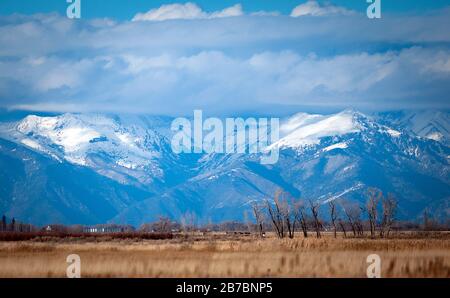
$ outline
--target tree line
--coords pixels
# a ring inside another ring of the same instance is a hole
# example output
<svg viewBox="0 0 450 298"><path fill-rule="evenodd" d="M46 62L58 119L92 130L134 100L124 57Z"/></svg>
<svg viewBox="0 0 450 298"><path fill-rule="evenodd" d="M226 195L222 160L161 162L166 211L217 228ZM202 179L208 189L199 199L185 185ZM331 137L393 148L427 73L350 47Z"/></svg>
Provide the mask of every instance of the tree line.
<svg viewBox="0 0 450 298"><path fill-rule="evenodd" d="M33 225L21 222L17 222L15 218L14 217L9 221L5 215L3 215L0 227L0 232L31 232L36 230L36 229Z"/></svg>
<svg viewBox="0 0 450 298"><path fill-rule="evenodd" d="M380 190L374 188L370 188L367 193L367 200L365 205L340 199L324 201L313 200L295 199L287 193L280 190L276 192L274 196L271 200L267 199L262 202L252 202L252 209L256 226L261 237L264 237L266 228L268 222L279 238L294 238L296 231L302 233L306 239L312 232L318 238L322 238L322 233L325 229L324 213L324 208L328 213L329 221L327 225L333 230L333 234L336 239L339 230L346 237L351 233L355 236L363 236L366 230L369 229L371 238L380 237L388 237L392 229L394 223L398 205L396 200L393 195L389 194L385 197ZM367 215L367 221L364 221L364 215Z"/></svg>
<svg viewBox="0 0 450 298"><path fill-rule="evenodd" d="M305 238L314 235L320 239L324 231L332 231L335 238L341 233L345 237L359 237L368 234L373 238L378 237L384 238L389 236L394 226L403 230L420 230L428 231L448 229L448 223L443 225L433 218L431 212L426 208L422 215L422 224L415 222L400 222L396 217L398 206L397 202L392 194L385 195L379 190L375 188L369 188L366 194L366 199L364 203L342 199L328 200L323 201L308 199L296 199L288 193L281 190L276 191L272 198L251 203L251 212L254 218L250 220L245 212L243 221L228 221L217 223L210 222L200 224L201 220L197 216L195 212L188 211L180 216L178 221L165 216L161 216L153 222L145 223L138 228L128 225L105 224L89 226L79 225L66 226L61 224L47 225L41 228L17 221L14 217L10 220L3 214L0 228L0 232L26 232L47 231L57 232L72 233L84 233L87 227L95 227L97 231L116 231L119 227L121 231L149 233L218 232L251 233L256 231L259 236L264 237L267 231L273 231L280 238L294 238L295 234L302 234Z"/></svg>

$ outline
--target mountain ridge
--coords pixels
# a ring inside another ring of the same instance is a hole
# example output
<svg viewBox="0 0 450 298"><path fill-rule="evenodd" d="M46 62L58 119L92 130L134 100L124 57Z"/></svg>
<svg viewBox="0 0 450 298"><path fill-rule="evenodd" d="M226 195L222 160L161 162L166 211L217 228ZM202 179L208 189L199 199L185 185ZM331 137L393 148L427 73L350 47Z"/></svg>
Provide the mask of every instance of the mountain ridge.
<svg viewBox="0 0 450 298"><path fill-rule="evenodd" d="M105 215L78 222L71 217L47 216L63 223L106 222L124 223L138 225L155 219L162 214L178 220L187 212L194 212L200 222L234 220L241 220L250 214L250 202L263 200L272 196L277 189L283 189L294 197L312 198L325 203L332 199L348 199L363 203L367 187L377 187L386 192L394 192L400 203L399 217L405 219L416 219L425 208L433 208L439 218L448 218L450 194L450 150L445 141L432 140L419 135L401 125L397 128L392 114L380 120L380 115L371 116L349 109L340 113L328 115L298 113L281 121L279 142L270 146L278 146L280 150L280 161L274 165L259 165L258 154L174 154L170 148L170 117L66 114L48 117L28 116L18 122L1 123L0 128L0 139L33 157L37 164L47 164L39 159L48 160L70 172L89 170L106 189L112 189L123 194L115 198L120 201L127 197L127 192L138 192L137 199L129 198L126 204ZM18 175L5 160L3 176L7 177L10 172L12 177L2 181L4 192L0 199L3 203L0 211L9 214L20 209L10 199L18 185L14 177ZM64 190L45 195L55 201L66 201ZM86 189L97 190L95 183L86 182ZM32 182L20 180L32 191ZM3 145L0 149L3 159L7 155L4 151L7 146ZM60 181L59 189L70 188ZM24 220L33 220L32 215L25 215ZM14 161L18 164L25 163L23 159ZM87 201L78 205L86 208ZM26 194L22 194L22 199L26 202ZM57 177L46 177L51 181Z"/></svg>

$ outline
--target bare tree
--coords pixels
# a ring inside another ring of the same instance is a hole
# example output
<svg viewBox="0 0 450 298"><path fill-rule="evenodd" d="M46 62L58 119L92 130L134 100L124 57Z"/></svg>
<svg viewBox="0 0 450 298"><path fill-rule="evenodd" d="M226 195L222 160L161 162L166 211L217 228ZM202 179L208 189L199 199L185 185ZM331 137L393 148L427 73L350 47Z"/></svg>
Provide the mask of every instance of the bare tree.
<svg viewBox="0 0 450 298"><path fill-rule="evenodd" d="M266 204L269 214L272 223L276 231L278 237L283 239L285 235L283 218L279 196L280 198L281 191L277 191L274 196L274 205L272 208L272 204L267 200L266 199Z"/></svg>
<svg viewBox="0 0 450 298"><path fill-rule="evenodd" d="M423 213L423 229L424 231L428 231L433 230L434 226L434 222L431 216L430 217L430 212L428 208L426 208Z"/></svg>
<svg viewBox="0 0 450 298"><path fill-rule="evenodd" d="M289 194L285 193L285 195L282 200L281 207L282 213L286 227L288 231L288 235L290 239L294 238L297 220L296 219L296 211L297 203L292 196L289 200Z"/></svg>
<svg viewBox="0 0 450 298"><path fill-rule="evenodd" d="M6 231L7 229L7 222L6 217L4 214L2 217L2 222L1 229L2 231Z"/></svg>
<svg viewBox="0 0 450 298"><path fill-rule="evenodd" d="M364 234L364 230L363 223L361 217L363 215L364 211L364 207L360 206L357 207L359 207L359 211L355 210L354 218L354 222L358 232L358 235L363 236Z"/></svg>
<svg viewBox="0 0 450 298"><path fill-rule="evenodd" d="M363 235L363 227L361 221L361 217L363 209L356 203L350 203L345 201L342 205L342 207L350 225L354 236L361 235Z"/></svg>
<svg viewBox="0 0 450 298"><path fill-rule="evenodd" d="M345 239L347 236L345 226L342 220L341 219L337 220L339 221L339 224L344 234Z"/></svg>
<svg viewBox="0 0 450 298"><path fill-rule="evenodd" d="M306 239L308 236L308 232L307 227L308 229L307 220L307 219L305 207L305 202L301 200L300 200L296 203L295 208L295 220L300 223L301 228L303 233L303 235Z"/></svg>
<svg viewBox="0 0 450 298"><path fill-rule="evenodd" d="M330 214L330 216L334 231L334 238L337 238L337 229L336 222L337 218L336 207L335 203L333 200L329 202Z"/></svg>
<svg viewBox="0 0 450 298"><path fill-rule="evenodd" d="M350 216L350 213L347 208L344 207L343 209L345 214L347 218L351 228L354 236L358 235L357 234L357 232L354 224L352 218L352 216Z"/></svg>
<svg viewBox="0 0 450 298"><path fill-rule="evenodd" d="M154 226L154 230L158 232L170 232L171 226L171 221L169 218L162 216L160 216L158 221L152 226Z"/></svg>
<svg viewBox="0 0 450 298"><path fill-rule="evenodd" d="M380 237L389 237L389 235L393 222L394 222L395 214L397 207L397 202L393 195L392 194L388 194L388 196L382 200L382 211L383 213L381 226L380 233Z"/></svg>
<svg viewBox="0 0 450 298"><path fill-rule="evenodd" d="M262 206L255 202L252 203L252 208L256 223L260 237L264 237L265 233L264 232L264 222L265 218L263 212L262 213L263 206Z"/></svg>
<svg viewBox="0 0 450 298"><path fill-rule="evenodd" d="M366 206L367 210L368 218L369 220L371 237L374 238L375 236L376 229L377 223L377 207L380 200L381 198L382 200L382 195L381 191L375 188L369 188L368 191L368 198Z"/></svg>
<svg viewBox="0 0 450 298"><path fill-rule="evenodd" d="M296 203L294 199L287 193L280 190L275 193L274 198L273 205L266 201L267 208L272 222L279 237L284 238L286 234L290 238L294 238L296 225L297 222L296 217Z"/></svg>
<svg viewBox="0 0 450 298"><path fill-rule="evenodd" d="M292 239L293 238L294 238L295 229L295 225L296 221L295 220L292 216L293 214L291 206L288 202L285 201L283 204L282 214L284 221L286 227L288 232L288 237Z"/></svg>
<svg viewBox="0 0 450 298"><path fill-rule="evenodd" d="M248 210L244 210L243 213L243 219L245 226L246 224L247 230L250 234L251 232L251 224L248 213Z"/></svg>
<svg viewBox="0 0 450 298"><path fill-rule="evenodd" d="M186 211L181 217L180 221L181 223L182 229L186 232L191 231L195 231L197 227L196 213L190 211Z"/></svg>
<svg viewBox="0 0 450 298"><path fill-rule="evenodd" d="M16 221L14 217L13 217L11 221L11 228L10 228L12 232L15 232L16 228Z"/></svg>
<svg viewBox="0 0 450 298"><path fill-rule="evenodd" d="M320 232L322 225L319 219L318 211L319 205L319 203L315 202L314 202L311 200L309 200L310 205L310 209L313 217L316 234L317 238L321 238L321 234Z"/></svg>

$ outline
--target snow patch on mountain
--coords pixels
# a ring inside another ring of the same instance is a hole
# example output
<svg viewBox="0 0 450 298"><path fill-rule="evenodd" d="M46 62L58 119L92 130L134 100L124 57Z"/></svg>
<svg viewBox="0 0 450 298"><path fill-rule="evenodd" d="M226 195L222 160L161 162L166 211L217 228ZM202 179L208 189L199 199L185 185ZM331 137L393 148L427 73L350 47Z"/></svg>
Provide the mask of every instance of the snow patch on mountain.
<svg viewBox="0 0 450 298"><path fill-rule="evenodd" d="M401 133L399 131L389 128L387 129L387 133L393 137L400 137L401 135Z"/></svg>
<svg viewBox="0 0 450 298"><path fill-rule="evenodd" d="M127 119L127 125L123 125L119 118L93 114L65 114L48 118L32 115L28 116L14 125L6 124L0 125L0 135L15 142L23 144L32 149L46 154L58 160L63 160L76 165L89 167L104 175L119 181L124 181L123 175L131 175L139 180L148 181L156 177L161 177L162 171L157 159L161 157L162 137L155 131L142 125L134 125Z"/></svg>
<svg viewBox="0 0 450 298"><path fill-rule="evenodd" d="M441 141L444 139L444 135L442 133L438 132L433 132L428 134L427 133L426 138L440 142Z"/></svg>
<svg viewBox="0 0 450 298"><path fill-rule="evenodd" d="M36 142L30 139L25 139L21 140L21 143L33 149L40 150L38 151L43 151L41 146Z"/></svg>
<svg viewBox="0 0 450 298"><path fill-rule="evenodd" d="M17 131L30 137L36 136L45 137L53 144L61 146L66 153L76 152L82 150L84 146L88 145L90 141L101 136L101 134L89 126L83 121L71 115L67 115L55 117L40 117L32 115L28 116L17 125Z"/></svg>
<svg viewBox="0 0 450 298"><path fill-rule="evenodd" d="M389 112L379 113L375 118L381 123L399 129L405 130L419 136L446 144L446 145L450 145L450 113L446 111L427 110L423 111L411 111Z"/></svg>
<svg viewBox="0 0 450 298"><path fill-rule="evenodd" d="M339 193L334 195L329 196L328 198L322 201L322 204L325 204L340 198L345 195L351 192L361 189L361 188L365 186L361 183L357 183L356 185L346 189ZM323 198L322 196L321 198Z"/></svg>
<svg viewBox="0 0 450 298"><path fill-rule="evenodd" d="M320 143L320 139L324 137L345 135L346 134L359 132L362 128L359 124L356 118L357 115L351 111L346 111L332 115L310 115L302 113L294 115L281 125L280 129L280 133L283 137L278 141L268 147L270 148L274 147L283 148L299 148Z"/></svg>
<svg viewBox="0 0 450 298"><path fill-rule="evenodd" d="M322 151L325 152L331 151L335 149L343 149L348 148L348 147L347 143L343 142L335 144L334 144L323 149Z"/></svg>

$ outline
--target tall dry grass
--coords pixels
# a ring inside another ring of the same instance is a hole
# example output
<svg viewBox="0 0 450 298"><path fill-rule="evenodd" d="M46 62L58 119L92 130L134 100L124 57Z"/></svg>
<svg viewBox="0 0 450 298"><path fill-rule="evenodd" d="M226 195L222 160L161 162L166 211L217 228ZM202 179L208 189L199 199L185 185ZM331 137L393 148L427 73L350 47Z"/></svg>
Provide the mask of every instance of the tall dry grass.
<svg viewBox="0 0 450 298"><path fill-rule="evenodd" d="M442 233L421 235L404 233L393 239L341 238L335 239L327 233L322 239L310 238L280 239L270 236L266 239L260 239L255 236L232 236L219 234L179 236L173 239L159 240L125 239L106 239L94 241L75 239L68 241L57 240L42 242L32 241L0 242L0 277L64 277L67 265L65 262L67 255L75 253L81 255L81 277L365 277L367 268L366 257L374 253L381 256L382 277L450 277L450 234Z"/></svg>

